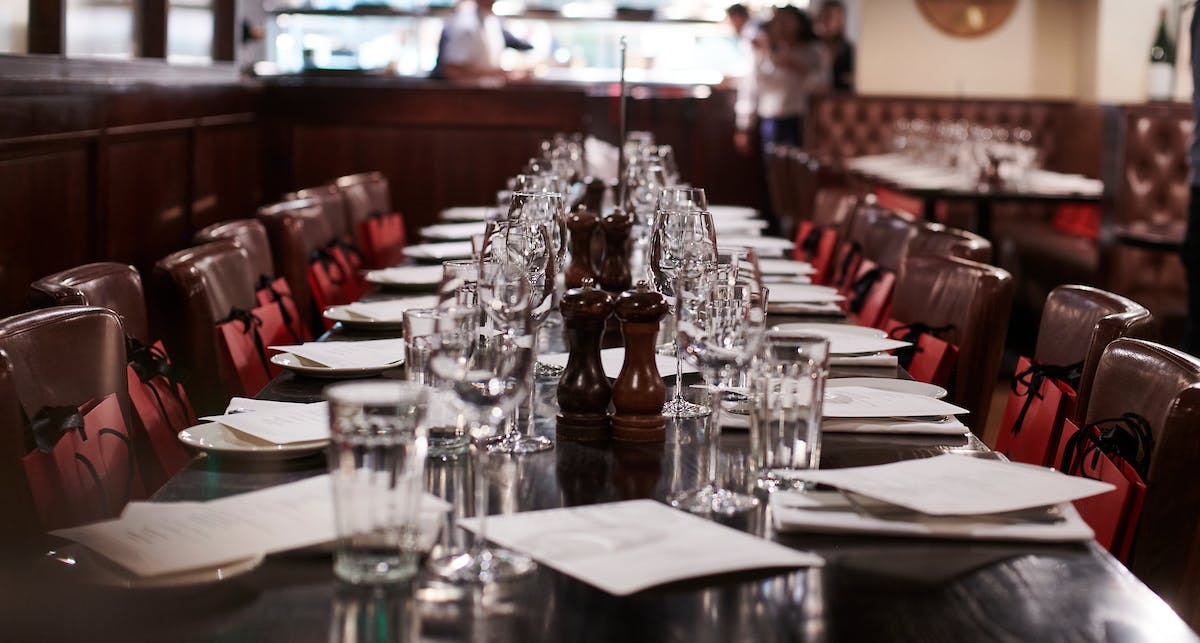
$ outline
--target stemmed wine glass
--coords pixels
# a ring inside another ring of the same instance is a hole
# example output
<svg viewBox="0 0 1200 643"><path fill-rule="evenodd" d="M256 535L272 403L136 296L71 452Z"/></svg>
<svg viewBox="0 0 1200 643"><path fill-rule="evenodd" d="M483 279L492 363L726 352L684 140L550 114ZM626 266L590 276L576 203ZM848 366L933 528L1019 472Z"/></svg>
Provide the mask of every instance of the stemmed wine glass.
<svg viewBox="0 0 1200 643"><path fill-rule="evenodd" d="M483 257L491 260L495 268L526 282L535 364L539 330L555 307L556 281L558 267L552 241L549 221L544 214L561 207L562 195L550 193L529 193L517 191L513 194L511 206L506 217L491 228ZM536 371L531 368L528 385L530 391L526 429L523 433L518 422L519 412L514 408L514 420L504 439L492 446L493 451L516 454L533 453L552 448L553 441L535 433ZM480 297L486 307L486 293L481 290ZM481 268L481 284L484 275Z"/></svg>
<svg viewBox="0 0 1200 643"><path fill-rule="evenodd" d="M722 488L718 481L718 465L722 390L719 383L733 373L747 368L759 352L764 337L765 295L754 281L739 278L736 271L718 270L715 264L704 265L690 266L678 273L676 291L680 295L676 305L678 340L689 358L703 374L710 396L708 484L700 489L682 493L670 499L672 506L695 513L709 513L730 515L752 508L758 501L752 496Z"/></svg>
<svg viewBox="0 0 1200 643"><path fill-rule="evenodd" d="M535 563L525 555L486 544L486 519L488 512L487 474L489 449L486 443L497 436L506 417L527 395L533 357L533 338L529 307L528 283L508 267L490 267L480 278L481 302L490 324L461 342L441 341L430 359L431 370L464 407L475 460L475 513L478 523L471 551L447 555L429 563L434 575L450 581L488 583L527 574L535 568ZM478 308L458 308L453 313L470 319L478 315ZM445 316L452 324L455 314Z"/></svg>
<svg viewBox="0 0 1200 643"><path fill-rule="evenodd" d="M656 288L674 309L680 295L676 290L678 272L714 262L717 257L716 240L712 218L707 211L697 210L663 209L659 208L654 222L650 244L650 273ZM674 396L663 406L663 414L670 417L683 418L703 417L710 412L710 408L687 401L682 395L682 355L677 337L672 335L672 349L677 362Z"/></svg>

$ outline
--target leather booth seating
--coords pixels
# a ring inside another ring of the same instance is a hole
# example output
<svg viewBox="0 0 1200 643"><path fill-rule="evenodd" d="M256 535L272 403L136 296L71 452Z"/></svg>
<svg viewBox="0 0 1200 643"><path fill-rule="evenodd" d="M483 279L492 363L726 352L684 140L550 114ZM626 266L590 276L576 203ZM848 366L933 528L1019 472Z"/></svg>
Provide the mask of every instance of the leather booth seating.
<svg viewBox="0 0 1200 643"><path fill-rule="evenodd" d="M0 365L0 419L6 447L0 460L4 480L20 478L17 489L4 488L6 514L17 523L4 529L33 533L116 516L128 500L145 497L136 465L137 456L126 376L125 331L119 316L109 309L86 306L56 306L0 319L0 348L18 377L9 377L8 364ZM83 427L66 424L67 417L76 412L83 416ZM19 411L16 419L12 415L12 394ZM22 411L30 426L20 420Z"/></svg>
<svg viewBox="0 0 1200 643"><path fill-rule="evenodd" d="M308 319L312 328L320 328L319 313L315 308L308 278L310 258L315 251L326 248L337 238L318 201L310 199L301 199L274 204L258 209L258 220L265 225L274 253L275 273L284 277L292 287L297 309L301 315Z"/></svg>
<svg viewBox="0 0 1200 643"><path fill-rule="evenodd" d="M81 266L41 278L31 284L28 295L31 308L43 308L66 305L90 305L111 309L120 316L126 333L146 346L151 343L145 297L141 278L136 268L130 265L112 262L101 262Z"/></svg>
<svg viewBox="0 0 1200 643"><path fill-rule="evenodd" d="M1121 296L1091 287L1078 285L1063 285L1052 291L1044 306L1033 359L1042 364L1056 365L1083 364L1074 419L1081 420L1085 417L1098 362L1105 348L1118 338L1138 335L1146 330L1151 321L1151 313L1140 304Z"/></svg>
<svg viewBox="0 0 1200 643"><path fill-rule="evenodd" d="M1200 454L1200 360L1166 347L1141 340L1122 338L1110 343L1099 359L1084 421L1088 424L1132 413L1142 416L1149 426L1153 439L1146 479L1147 490L1128 565L1129 569L1177 610L1184 619L1196 624L1200 615L1200 580L1196 575L1200 567L1200 486L1195 483Z"/></svg>
<svg viewBox="0 0 1200 643"><path fill-rule="evenodd" d="M893 295L891 318L903 324L921 324L931 327L948 327L939 338L958 346L957 366L950 384L952 400L970 411L962 420L978 435L983 435L1003 352L1013 292L1012 278L1006 271L991 266L953 257L908 256L904 261Z"/></svg>
<svg viewBox="0 0 1200 643"><path fill-rule="evenodd" d="M199 416L222 412L232 396L237 394L222 366L217 335L214 329L219 322L227 318L233 309L253 310L257 305L254 283L254 268L247 250L233 239L223 239L177 252L158 261L155 267L155 297L164 312L164 341L173 359L184 367L185 383Z"/></svg>

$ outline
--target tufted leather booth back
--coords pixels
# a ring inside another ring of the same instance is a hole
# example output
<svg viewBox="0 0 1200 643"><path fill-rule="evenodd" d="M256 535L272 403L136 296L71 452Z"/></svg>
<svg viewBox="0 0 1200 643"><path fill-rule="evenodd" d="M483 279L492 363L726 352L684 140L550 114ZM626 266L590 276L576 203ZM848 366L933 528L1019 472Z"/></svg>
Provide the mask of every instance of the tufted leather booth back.
<svg viewBox="0 0 1200 643"><path fill-rule="evenodd" d="M67 305L85 305L106 308L116 312L121 318L126 332L144 344L150 344L146 303L141 278L136 268L125 263L101 262L79 266L41 278L31 284L28 297L31 307L38 308Z"/></svg>
<svg viewBox="0 0 1200 643"><path fill-rule="evenodd" d="M273 204L259 209L258 218L266 227L274 253L276 274L284 276L292 290L298 312L313 325L313 305L307 277L311 255L315 250L323 248L337 238L319 202L312 199L302 199Z"/></svg>
<svg viewBox="0 0 1200 643"><path fill-rule="evenodd" d="M936 327L953 326L942 338L960 347L956 371L953 381L953 400L971 412L963 420L977 436L983 434L1004 347L1013 294L1013 281L1009 273L991 266L952 257L909 256L905 260L896 285L891 316L902 323L921 323Z"/></svg>
<svg viewBox="0 0 1200 643"><path fill-rule="evenodd" d="M181 364L188 377L184 384L199 415L221 413L232 394L224 387L219 364L215 324L228 316L233 307L251 311L257 306L252 263L246 250L233 239L224 239L171 254L156 263L155 279L164 316L164 341L173 360Z"/></svg>
<svg viewBox="0 0 1200 643"><path fill-rule="evenodd" d="M1200 457L1200 360L1161 345L1123 337L1110 344L1099 359L1085 422L1090 423L1132 412L1142 415L1149 423L1154 439L1147 479L1147 493L1129 564L1130 569L1185 617L1195 622L1200 591L1196 576L1200 567L1200 486L1196 484L1196 465Z"/></svg>
<svg viewBox="0 0 1200 643"><path fill-rule="evenodd" d="M1188 177L1189 171L1188 150L1191 140L1193 125L1190 105L1182 103L1132 105L1123 107L1123 155L1116 213L1117 222L1145 221L1155 226L1186 220L1189 191Z"/></svg>
<svg viewBox="0 0 1200 643"><path fill-rule="evenodd" d="M275 275L272 252L266 230L260 221L252 219L240 219L210 225L195 233L193 240L198 245L224 239L233 239L246 250L253 266L255 279L264 276L272 279Z"/></svg>
<svg viewBox="0 0 1200 643"><path fill-rule="evenodd" d="M920 256L952 256L987 264L993 262L993 247L990 241L972 232L931 222L919 222L917 232L910 242L908 248L908 254Z"/></svg>
<svg viewBox="0 0 1200 643"><path fill-rule="evenodd" d="M808 152L825 164L840 165L841 161L857 156L890 152L893 147L893 125L899 119L923 119L931 121L965 119L979 124L1027 128L1034 136L1033 144L1046 152L1048 167L1057 167L1059 147L1058 133L1072 105L1052 101L971 100L925 97L872 96L849 94L828 94L813 97L806 123L807 130L804 138Z"/></svg>
<svg viewBox="0 0 1200 643"><path fill-rule="evenodd" d="M1079 285L1064 285L1054 289L1045 301L1033 358L1042 364L1065 365L1084 362L1075 419L1082 420L1085 416L1098 362L1105 348L1114 340L1140 332L1149 324L1152 315L1145 307L1124 297L1091 287Z"/></svg>

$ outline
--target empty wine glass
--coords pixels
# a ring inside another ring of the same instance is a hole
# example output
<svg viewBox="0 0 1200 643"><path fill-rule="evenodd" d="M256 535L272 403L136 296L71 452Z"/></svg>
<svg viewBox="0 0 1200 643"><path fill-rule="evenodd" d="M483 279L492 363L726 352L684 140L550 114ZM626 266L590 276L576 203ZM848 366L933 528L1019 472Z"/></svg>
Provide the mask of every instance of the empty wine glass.
<svg viewBox="0 0 1200 643"><path fill-rule="evenodd" d="M677 276L680 271L710 263L716 260L716 240L712 218L708 212L701 210L660 209L654 221L650 244L650 273L656 288L673 308L679 295L676 291ZM672 349L677 361L674 395L663 407L663 414L670 417L683 418L702 417L709 414L710 408L687 401L682 394L682 356L676 334L672 334Z"/></svg>
<svg viewBox="0 0 1200 643"><path fill-rule="evenodd" d="M498 270L480 277L489 281L483 289L494 295L488 301L490 326L463 342L453 345L445 340L436 348L430 360L431 370L462 405L475 458L475 515L478 522L471 551L450 554L430 562L430 570L437 576L449 581L489 583L526 574L535 568L533 561L523 554L487 545L486 540L486 520L488 512L487 470L489 450L486 443L497 436L506 417L528 394L528 382L532 367L532 330L525 282L516 275ZM469 317L477 315L477 309L459 308L456 313Z"/></svg>
<svg viewBox="0 0 1200 643"><path fill-rule="evenodd" d="M752 496L723 488L719 485L717 468L719 451L722 391L720 382L734 373L746 369L758 353L764 336L765 298L760 288L753 282L723 275L712 264L679 271L676 288L679 298L676 305L678 313L677 334L686 355L701 371L710 394L708 484L700 489L679 494L671 499L672 506L696 513L734 514L754 507L758 501Z"/></svg>

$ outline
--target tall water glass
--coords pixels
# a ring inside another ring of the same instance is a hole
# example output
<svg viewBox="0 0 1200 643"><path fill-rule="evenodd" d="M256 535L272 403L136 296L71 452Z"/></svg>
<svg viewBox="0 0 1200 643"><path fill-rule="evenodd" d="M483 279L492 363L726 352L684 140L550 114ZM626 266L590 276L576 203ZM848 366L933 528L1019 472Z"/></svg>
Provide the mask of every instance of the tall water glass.
<svg viewBox="0 0 1200 643"><path fill-rule="evenodd" d="M829 343L827 338L815 336L770 337L765 358L753 371L751 386L753 405L751 420L751 451L754 458L756 486L768 491L806 487L806 483L798 478L799 472L818 468L821 454L821 424L825 384L828 374Z"/></svg>
<svg viewBox="0 0 1200 643"><path fill-rule="evenodd" d="M334 559L334 572L340 578L355 585L403 582L415 577L419 564L419 506L423 484L423 469L427 448L425 431L420 426L427 404L428 389L420 384L397 382L358 382L333 385L324 392L329 404L331 427L331 444L328 461L332 481L337 538Z"/></svg>

